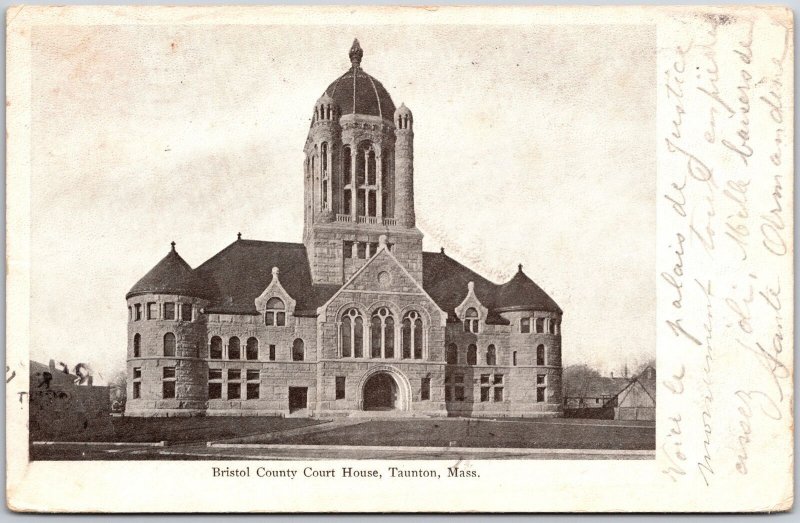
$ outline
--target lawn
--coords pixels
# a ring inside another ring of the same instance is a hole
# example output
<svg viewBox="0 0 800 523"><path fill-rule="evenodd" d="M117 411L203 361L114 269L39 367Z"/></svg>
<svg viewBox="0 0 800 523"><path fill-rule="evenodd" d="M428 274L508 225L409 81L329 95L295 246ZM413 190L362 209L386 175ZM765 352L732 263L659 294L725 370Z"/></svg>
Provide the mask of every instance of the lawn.
<svg viewBox="0 0 800 523"><path fill-rule="evenodd" d="M202 443L209 441L291 429L321 423L320 420L299 418L261 417L239 417L212 416L184 418L178 417L163 418L110 417L100 430L70 431L38 437L32 433L31 440L69 441L84 442L155 442L166 441L171 444Z"/></svg>
<svg viewBox="0 0 800 523"><path fill-rule="evenodd" d="M405 420L376 420L324 432L284 437L269 443L309 445L348 445L460 447L524 448L651 450L655 448L655 424L639 426L623 422L586 420L567 420L559 419L528 421L506 421L454 419L431 420L409 419Z"/></svg>

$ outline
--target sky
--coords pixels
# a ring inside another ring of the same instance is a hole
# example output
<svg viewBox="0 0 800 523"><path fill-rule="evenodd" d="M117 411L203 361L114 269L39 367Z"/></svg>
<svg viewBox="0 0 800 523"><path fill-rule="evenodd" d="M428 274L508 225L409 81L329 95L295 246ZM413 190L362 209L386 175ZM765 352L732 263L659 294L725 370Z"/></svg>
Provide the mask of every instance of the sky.
<svg viewBox="0 0 800 523"><path fill-rule="evenodd" d="M350 66L347 53L355 36L364 50L362 67L385 85L397 106L404 102L414 114L416 215L427 252L443 247L449 255L500 284L515 274L518 263L564 310L562 343L564 364L587 363L606 373L653 358L655 349L655 30L645 26L466 26L462 25L362 26L121 25L117 26L36 26L33 31L31 298L31 359L89 363L101 380L124 368L126 353L126 292L168 252L173 239L181 256L194 268L236 239L237 231L249 239L302 242L303 149L315 100Z"/></svg>

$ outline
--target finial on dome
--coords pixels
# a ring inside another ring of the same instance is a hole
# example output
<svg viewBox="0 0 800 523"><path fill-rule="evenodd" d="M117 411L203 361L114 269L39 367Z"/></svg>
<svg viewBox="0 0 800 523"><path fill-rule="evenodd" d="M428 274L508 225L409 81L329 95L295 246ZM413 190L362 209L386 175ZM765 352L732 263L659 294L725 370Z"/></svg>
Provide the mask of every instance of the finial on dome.
<svg viewBox="0 0 800 523"><path fill-rule="evenodd" d="M349 52L351 63L354 67L359 67L363 56L363 51L361 47L357 38L353 42L353 43Z"/></svg>
<svg viewBox="0 0 800 523"><path fill-rule="evenodd" d="M521 273L523 272L523 266L520 262L518 265L518 272Z"/></svg>
<svg viewBox="0 0 800 523"><path fill-rule="evenodd" d="M442 247L440 247L440 250L441 254L445 254L445 249L442 245Z"/></svg>
<svg viewBox="0 0 800 523"><path fill-rule="evenodd" d="M237 234L237 240L241 240L242 236L242 234L243 233L239 232Z"/></svg>
<svg viewBox="0 0 800 523"><path fill-rule="evenodd" d="M176 251L175 247L177 242L173 241L171 243L171 252L175 252Z"/></svg>
<svg viewBox="0 0 800 523"><path fill-rule="evenodd" d="M273 278L277 278L279 274L279 268L277 267L273 267L271 273L272 271Z"/></svg>

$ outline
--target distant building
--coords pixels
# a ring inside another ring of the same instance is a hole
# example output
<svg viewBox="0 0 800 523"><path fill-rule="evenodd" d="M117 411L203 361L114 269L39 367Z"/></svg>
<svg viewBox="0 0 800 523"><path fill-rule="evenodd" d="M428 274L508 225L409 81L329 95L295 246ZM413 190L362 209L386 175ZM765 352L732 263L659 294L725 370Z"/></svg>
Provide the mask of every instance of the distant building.
<svg viewBox="0 0 800 523"><path fill-rule="evenodd" d="M29 407L29 428L31 441L53 440L81 440L90 435L113 430L111 424L109 387L88 385L86 377L69 373L66 367L58 367L52 359L48 365L30 360Z"/></svg>
<svg viewBox="0 0 800 523"><path fill-rule="evenodd" d="M561 308L521 269L505 284L495 284L441 252L422 252L422 233L416 228L414 202L414 120L407 106L396 107L385 87L360 67L363 52L356 40L350 51L351 68L329 85L316 103L304 150L303 174L305 185L303 244L238 239L193 270L174 249L128 291L127 416L224 415L348 415L362 411L382 411L401 416L557 416L562 414Z"/></svg>
<svg viewBox="0 0 800 523"><path fill-rule="evenodd" d="M564 392L565 400L565 416L572 417L606 419L635 420L655 420L656 394L655 375L655 369L649 366L637 376L632 378L616 377L594 377L581 381L568 383Z"/></svg>

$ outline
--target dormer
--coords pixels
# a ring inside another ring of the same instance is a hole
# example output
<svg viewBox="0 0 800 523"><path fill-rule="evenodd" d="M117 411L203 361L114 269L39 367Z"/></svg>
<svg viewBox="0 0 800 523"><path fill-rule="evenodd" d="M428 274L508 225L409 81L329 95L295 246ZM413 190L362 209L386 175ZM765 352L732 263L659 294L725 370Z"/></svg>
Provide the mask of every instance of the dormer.
<svg viewBox="0 0 800 523"><path fill-rule="evenodd" d="M256 308L262 316L265 325L269 327L282 327L287 325L287 318L294 314L296 302L281 285L279 278L279 269L276 267L272 267L272 279L270 283L260 296L255 299L255 304Z"/></svg>
<svg viewBox="0 0 800 523"><path fill-rule="evenodd" d="M476 334L480 332L480 325L485 324L488 314L488 308L483 305L477 297L474 290L474 281L468 282L468 290L465 299L454 309L457 316L461 321L464 326L464 331Z"/></svg>

